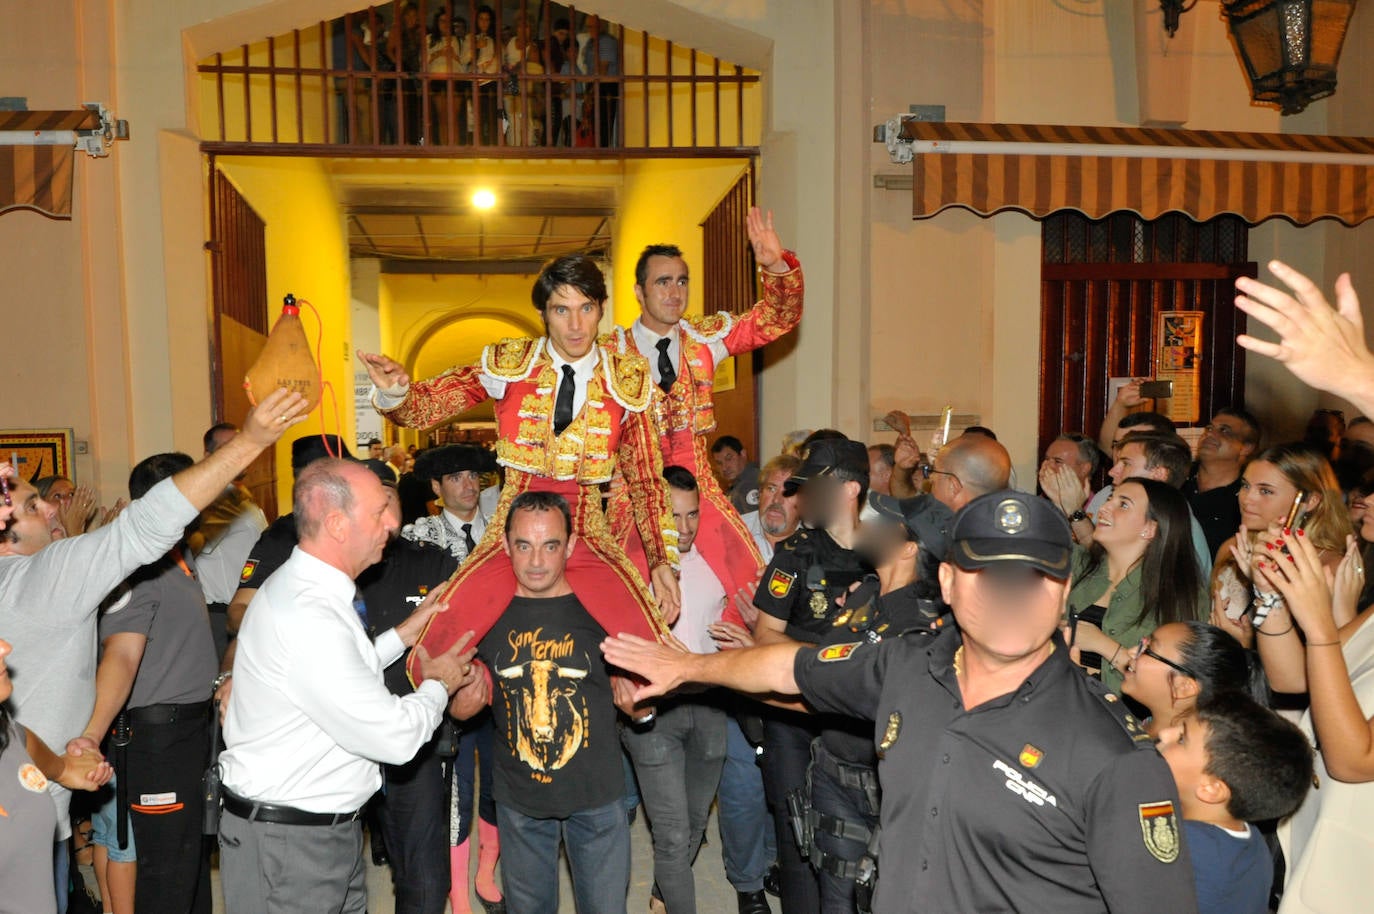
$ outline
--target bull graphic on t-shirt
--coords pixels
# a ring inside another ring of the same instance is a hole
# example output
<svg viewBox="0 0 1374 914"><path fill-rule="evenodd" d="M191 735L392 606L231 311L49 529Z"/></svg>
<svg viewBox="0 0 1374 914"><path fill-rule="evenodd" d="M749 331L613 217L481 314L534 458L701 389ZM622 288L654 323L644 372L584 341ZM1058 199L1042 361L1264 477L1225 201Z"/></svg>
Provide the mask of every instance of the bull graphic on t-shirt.
<svg viewBox="0 0 1374 914"><path fill-rule="evenodd" d="M508 699L510 740L520 758L535 772L547 773L560 769L572 759L582 745L586 730L586 703L580 691L580 683L588 674L587 669L577 669L549 659L537 659L496 670Z"/></svg>

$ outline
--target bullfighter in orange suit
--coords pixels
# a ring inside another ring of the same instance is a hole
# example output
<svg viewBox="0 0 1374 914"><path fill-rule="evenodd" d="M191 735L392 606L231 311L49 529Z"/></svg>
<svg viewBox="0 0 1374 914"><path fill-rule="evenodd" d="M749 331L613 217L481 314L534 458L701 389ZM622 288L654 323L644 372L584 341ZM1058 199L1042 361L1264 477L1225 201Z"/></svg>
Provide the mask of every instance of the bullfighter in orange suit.
<svg viewBox="0 0 1374 914"><path fill-rule="evenodd" d="M753 586L762 562L753 538L712 474L705 437L716 428L712 390L716 367L723 359L755 350L793 330L800 322L805 284L800 264L793 253L783 249L771 219L754 206L747 215L747 228L763 288L763 299L739 315L726 310L702 317L686 317L689 287L688 267L679 248L672 245L653 245L646 248L637 261L635 292L642 314L629 328L618 328L602 342L620 354L641 354L649 360L654 386L651 405L659 431L663 464L684 466L696 476L701 494L700 522L695 545L730 595ZM652 554L642 546L636 527L632 487L615 486L608 509L612 531L638 566ZM732 600L727 605L725 620L742 623Z"/></svg>
<svg viewBox="0 0 1374 914"><path fill-rule="evenodd" d="M448 608L435 615L418 642L432 655L444 650L470 629L478 642L509 604L517 588L510 560L501 543L508 504L523 490L554 491L564 496L572 509L577 543L566 570L567 579L587 610L608 632L633 631L657 639L678 613L677 538L657 434L649 408L653 383L646 359L634 353L617 353L597 343L597 327L607 295L601 271L591 259L575 254L549 262L535 282L531 299L544 318L546 337L503 340L484 348L480 364L450 369L429 380L412 383L402 365L385 356L359 353L375 386L374 405L390 420L405 427L431 428L489 398L494 399L498 432L497 459L505 468L505 482L498 505L482 539L440 595ZM618 472L623 474L634 520L647 555L653 594L610 532L601 505L600 486Z"/></svg>

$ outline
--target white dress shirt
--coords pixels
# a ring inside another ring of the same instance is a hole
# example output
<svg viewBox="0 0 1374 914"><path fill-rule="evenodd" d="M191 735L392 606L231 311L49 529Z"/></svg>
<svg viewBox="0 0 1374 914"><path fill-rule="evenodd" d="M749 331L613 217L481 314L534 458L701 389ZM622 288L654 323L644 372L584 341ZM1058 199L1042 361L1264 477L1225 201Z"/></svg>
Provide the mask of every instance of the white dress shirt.
<svg viewBox="0 0 1374 914"><path fill-rule="evenodd" d="M675 326L665 335L658 334L646 327L640 318L631 325L630 330L640 354L648 359L655 384L660 384L658 342L666 337L669 339L668 354L670 361L675 367L680 369L681 363L680 326ZM707 343L717 366L730 355L722 339Z"/></svg>
<svg viewBox="0 0 1374 914"><path fill-rule="evenodd" d="M224 727L226 749L220 757L224 787L243 798L320 813L346 813L358 810L381 785L379 762L401 764L410 760L435 731L449 698L439 682L426 680L414 694L393 696L383 684L382 670L400 657L405 647L393 629L379 635L375 644L369 641L353 606L357 586L345 573L296 547L288 561L262 584L249 606L239 635L231 696Z"/></svg>
<svg viewBox="0 0 1374 914"><path fill-rule="evenodd" d="M742 515L742 521L751 534L765 564L771 561L774 554L774 547L767 537L761 525L760 513L756 510Z"/></svg>
<svg viewBox="0 0 1374 914"><path fill-rule="evenodd" d="M725 605L726 593L717 576L705 559L695 550L689 550L681 554L681 575L680 579L681 613L671 629L672 633L694 653L712 653L719 649L707 630L708 626L720 620Z"/></svg>

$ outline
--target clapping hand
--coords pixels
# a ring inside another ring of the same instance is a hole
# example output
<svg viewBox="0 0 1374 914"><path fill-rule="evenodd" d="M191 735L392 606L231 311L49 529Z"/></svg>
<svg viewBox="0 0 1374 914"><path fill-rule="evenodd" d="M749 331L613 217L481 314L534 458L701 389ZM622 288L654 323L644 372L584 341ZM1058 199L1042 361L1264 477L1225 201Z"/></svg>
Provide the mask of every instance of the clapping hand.
<svg viewBox="0 0 1374 914"><path fill-rule="evenodd" d="M1287 555L1276 548L1270 555L1258 558L1253 564L1257 578L1281 594L1291 615L1309 642L1333 642L1339 639L1332 608L1332 587L1335 575L1323 567L1319 552L1302 530L1279 541L1278 546L1287 545ZM1348 553L1344 561L1358 561L1358 553Z"/></svg>
<svg viewBox="0 0 1374 914"><path fill-rule="evenodd" d="M1038 474L1039 483L1047 498L1055 504L1066 516L1082 509L1089 497L1088 482L1079 478L1070 467L1046 459L1041 465Z"/></svg>

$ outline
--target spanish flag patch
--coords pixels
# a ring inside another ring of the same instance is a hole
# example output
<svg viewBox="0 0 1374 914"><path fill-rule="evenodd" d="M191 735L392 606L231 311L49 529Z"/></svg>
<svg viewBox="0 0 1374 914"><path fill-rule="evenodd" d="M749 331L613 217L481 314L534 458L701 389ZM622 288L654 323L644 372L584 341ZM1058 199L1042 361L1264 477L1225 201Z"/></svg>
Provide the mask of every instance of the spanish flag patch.
<svg viewBox="0 0 1374 914"><path fill-rule="evenodd" d="M253 577L256 568L259 562L257 559L249 559L242 568L240 578L240 584L249 582Z"/></svg>
<svg viewBox="0 0 1374 914"><path fill-rule="evenodd" d="M846 660L862 642L857 641L847 643L830 645L820 649L817 656L820 662L832 662Z"/></svg>
<svg viewBox="0 0 1374 914"><path fill-rule="evenodd" d="M796 576L775 568L768 582L768 593L775 598L780 599L785 597L789 593Z"/></svg>

